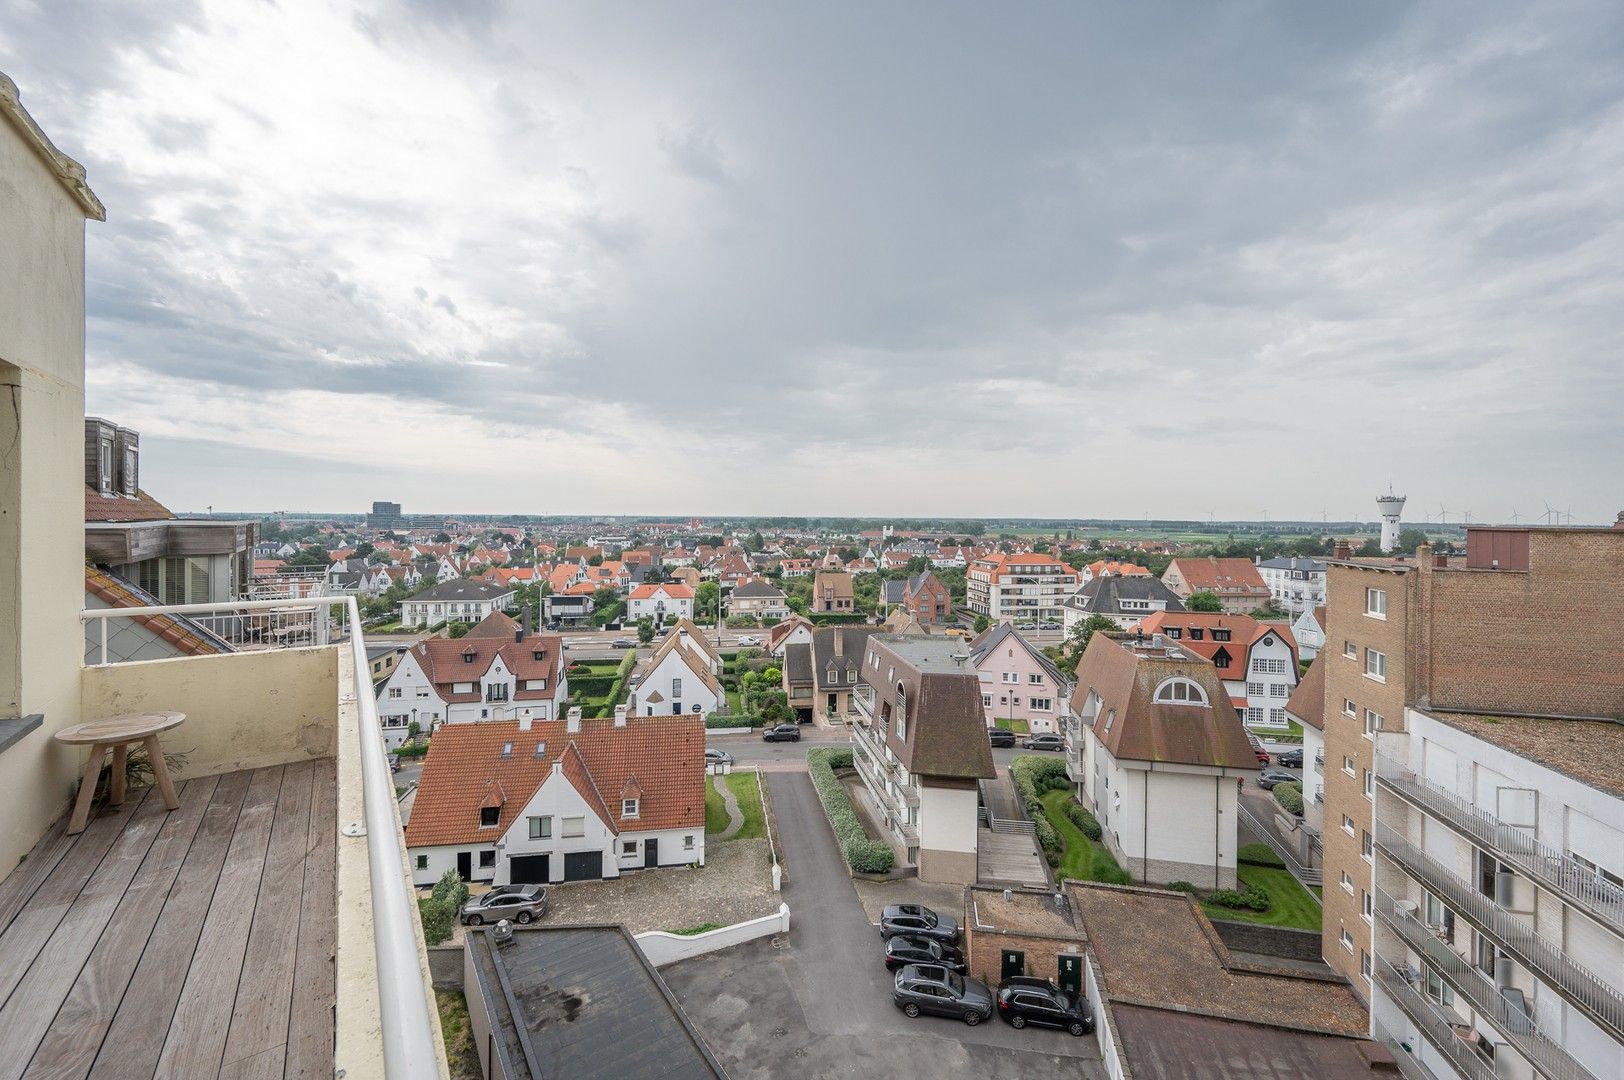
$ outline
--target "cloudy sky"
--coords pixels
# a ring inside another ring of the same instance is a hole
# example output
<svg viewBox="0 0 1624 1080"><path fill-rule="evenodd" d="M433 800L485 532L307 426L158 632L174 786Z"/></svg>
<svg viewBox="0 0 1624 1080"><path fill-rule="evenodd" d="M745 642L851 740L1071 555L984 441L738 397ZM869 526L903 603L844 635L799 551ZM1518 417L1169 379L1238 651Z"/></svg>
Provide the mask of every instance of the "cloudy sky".
<svg viewBox="0 0 1624 1080"><path fill-rule="evenodd" d="M372 499L400 500L409 511L1258 517L1368 516L1389 483L1412 496L1407 516L1543 514L1545 499L1582 521L1611 521L1624 491L1624 5L1597 4L1093 5L522 3L0 0L0 63L57 144L84 163L110 214L88 229L88 409L143 432L145 487L175 508L363 510Z"/></svg>

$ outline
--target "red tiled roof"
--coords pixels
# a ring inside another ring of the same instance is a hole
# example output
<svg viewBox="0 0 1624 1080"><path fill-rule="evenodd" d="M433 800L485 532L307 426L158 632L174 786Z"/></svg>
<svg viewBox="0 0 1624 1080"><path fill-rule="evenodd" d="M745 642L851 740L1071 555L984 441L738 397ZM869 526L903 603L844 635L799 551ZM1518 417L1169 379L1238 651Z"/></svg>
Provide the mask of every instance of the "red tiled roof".
<svg viewBox="0 0 1624 1080"><path fill-rule="evenodd" d="M218 654L228 651L214 641L200 635L195 624L183 619L166 615L132 616L123 622L133 621L169 644L182 654L194 656ZM95 596L111 608L123 608L147 606L157 602L145 593L139 593L117 577L87 564L85 568L85 589L87 594Z"/></svg>
<svg viewBox="0 0 1624 1080"><path fill-rule="evenodd" d="M448 702L473 702L479 700L479 692L452 693L451 686L457 683L478 682L490 668L498 654L520 684L513 692L516 699L551 699L555 694L562 665L562 638L554 634L535 634L521 642L514 642L510 633L503 637L432 638L415 645L411 651L441 698ZM546 690L527 690L522 687L525 680L548 679ZM534 655L539 648L545 657L538 661Z"/></svg>
<svg viewBox="0 0 1624 1080"><path fill-rule="evenodd" d="M659 716L633 719L618 729L611 718L581 721L579 732L568 733L566 721L535 722L529 732L520 732L518 721L447 724L433 734L406 834L408 846L492 842L510 827L558 761L567 779L589 801L611 829L704 828L704 725L698 716ZM619 806L607 807L600 793L623 791L634 778L639 791L639 817L622 820ZM495 784L503 794L497 829L479 828L480 811ZM512 743L511 755L502 756L503 744Z"/></svg>
<svg viewBox="0 0 1624 1080"><path fill-rule="evenodd" d="M654 584L646 583L636 587L629 595L629 599L647 599L653 596L657 591L662 590L672 599L694 599L694 590L685 584Z"/></svg>
<svg viewBox="0 0 1624 1080"><path fill-rule="evenodd" d="M1243 558L1223 558L1209 557L1205 559L1173 559L1171 565L1193 591L1234 592L1268 594L1269 590L1256 567L1250 560Z"/></svg>
<svg viewBox="0 0 1624 1080"><path fill-rule="evenodd" d="M175 515L145 492L140 490L134 499L115 496L104 496L94 487L85 485L85 522L130 522L174 519Z"/></svg>
<svg viewBox="0 0 1624 1080"><path fill-rule="evenodd" d="M1291 650L1295 662L1296 644L1287 624L1262 622L1247 615L1207 612L1182 612L1160 611L1147 616L1139 625L1145 634L1166 633L1169 627L1180 629L1179 644L1211 660L1220 648L1225 648L1231 657L1241 661L1238 667L1225 672L1225 677L1238 678L1245 668L1244 658L1252 645L1271 633L1281 638ZM1229 629L1231 636L1229 641L1213 640L1213 629ZM1194 640L1189 636L1192 626L1205 630L1201 640Z"/></svg>

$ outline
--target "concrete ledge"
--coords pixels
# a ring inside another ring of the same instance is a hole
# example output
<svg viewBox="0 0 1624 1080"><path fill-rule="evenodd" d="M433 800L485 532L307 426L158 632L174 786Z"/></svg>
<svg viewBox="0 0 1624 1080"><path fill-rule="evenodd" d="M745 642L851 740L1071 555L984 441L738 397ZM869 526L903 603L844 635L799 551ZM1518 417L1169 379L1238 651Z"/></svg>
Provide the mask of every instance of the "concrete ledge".
<svg viewBox="0 0 1624 1080"><path fill-rule="evenodd" d="M747 735L758 729L746 727L740 728L710 728L706 729L706 735L710 736Z"/></svg>
<svg viewBox="0 0 1624 1080"><path fill-rule="evenodd" d="M790 910L787 904L780 903L779 911L775 914L692 935L681 935L660 931L651 931L636 935L635 939L651 964L659 968L681 960L727 948L760 938L788 932L790 925Z"/></svg>
<svg viewBox="0 0 1624 1080"><path fill-rule="evenodd" d="M18 742L28 734L42 725L44 719L43 714L31 714L16 718L0 718L0 753Z"/></svg>

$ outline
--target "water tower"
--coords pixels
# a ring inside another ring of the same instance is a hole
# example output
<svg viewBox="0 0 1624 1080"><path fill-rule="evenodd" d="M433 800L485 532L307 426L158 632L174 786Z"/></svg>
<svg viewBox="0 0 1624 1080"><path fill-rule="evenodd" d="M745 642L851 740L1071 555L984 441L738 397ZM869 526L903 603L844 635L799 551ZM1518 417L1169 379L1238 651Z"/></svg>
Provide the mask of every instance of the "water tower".
<svg viewBox="0 0 1624 1080"><path fill-rule="evenodd" d="M1400 518L1407 498L1390 493L1378 497L1377 502L1381 523L1380 548L1385 553L1390 553L1397 548L1400 529Z"/></svg>

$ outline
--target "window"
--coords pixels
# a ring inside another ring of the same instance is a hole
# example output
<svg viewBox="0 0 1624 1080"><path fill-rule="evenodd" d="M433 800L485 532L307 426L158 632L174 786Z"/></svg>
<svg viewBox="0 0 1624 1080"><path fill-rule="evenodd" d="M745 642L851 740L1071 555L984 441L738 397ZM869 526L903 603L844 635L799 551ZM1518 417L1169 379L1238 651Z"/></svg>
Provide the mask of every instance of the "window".
<svg viewBox="0 0 1624 1080"><path fill-rule="evenodd" d="M500 811L498 807L483 807L480 812L480 828L494 827L498 824Z"/></svg>
<svg viewBox="0 0 1624 1080"><path fill-rule="evenodd" d="M1373 899L1370 892L1361 890L1362 917L1367 921L1371 921L1373 917Z"/></svg>
<svg viewBox="0 0 1624 1080"><path fill-rule="evenodd" d="M1620 887L1624 887L1624 879L1593 861L1578 854L1570 852L1569 854L1573 861L1595 876L1599 881Z"/></svg>
<svg viewBox="0 0 1624 1080"><path fill-rule="evenodd" d="M1191 627L1189 631L1191 641L1192 640L1202 640L1204 637L1204 629L1199 627Z"/></svg>
<svg viewBox="0 0 1624 1080"><path fill-rule="evenodd" d="M584 822L584 816L567 816L562 819L562 835L566 838L574 838L583 837L585 833Z"/></svg>
<svg viewBox="0 0 1624 1080"><path fill-rule="evenodd" d="M1373 840L1370 832L1364 831L1362 835L1362 854L1366 861L1373 861Z"/></svg>
<svg viewBox="0 0 1624 1080"><path fill-rule="evenodd" d="M419 870L423 870L428 868L428 856L426 855L420 854L416 856L415 868Z"/></svg>
<svg viewBox="0 0 1624 1080"><path fill-rule="evenodd" d="M1268 709L1269 721L1271 724L1283 726L1286 721L1284 708L1272 708Z"/></svg>
<svg viewBox="0 0 1624 1080"><path fill-rule="evenodd" d="M509 758L512 756L513 744L510 740L503 743L500 754L501 758Z"/></svg>
<svg viewBox="0 0 1624 1080"><path fill-rule="evenodd" d="M1165 632L1169 638L1177 640L1182 638L1182 628L1176 627L1166 627Z"/></svg>
<svg viewBox="0 0 1624 1080"><path fill-rule="evenodd" d="M682 682L681 678L673 678L671 692L673 698L680 698L682 695Z"/></svg>
<svg viewBox="0 0 1624 1080"><path fill-rule="evenodd" d="M1005 683L1013 683L1018 681L1018 673L1006 671L1001 673L1001 681Z"/></svg>
<svg viewBox="0 0 1624 1080"><path fill-rule="evenodd" d="M1342 768L1343 772L1350 776L1354 776L1356 772L1355 760L1350 756L1344 755L1342 762Z"/></svg>
<svg viewBox="0 0 1624 1080"><path fill-rule="evenodd" d="M1269 692L1271 697L1278 698L1284 698L1288 696L1289 686L1283 683L1275 683L1270 686Z"/></svg>
<svg viewBox="0 0 1624 1080"><path fill-rule="evenodd" d="M1374 780L1372 772L1368 769L1363 770L1363 784L1364 794L1366 798L1373 798L1374 790Z"/></svg>
<svg viewBox="0 0 1624 1080"><path fill-rule="evenodd" d="M855 683L856 679L856 673L855 669L849 669L846 674L848 683Z"/></svg>
<svg viewBox="0 0 1624 1080"><path fill-rule="evenodd" d="M1366 738L1373 738L1374 734L1381 728L1383 719L1380 715L1375 713L1370 709L1365 710L1364 725L1364 733Z"/></svg>
<svg viewBox="0 0 1624 1080"><path fill-rule="evenodd" d="M403 696L401 688L397 687L391 687L388 692L388 697L392 699L398 699Z"/></svg>
<svg viewBox="0 0 1624 1080"><path fill-rule="evenodd" d="M634 840L622 842L622 856L635 856L638 851L638 843Z"/></svg>
<svg viewBox="0 0 1624 1080"><path fill-rule="evenodd" d="M1347 658L1356 659L1358 654L1357 647L1352 641L1345 640L1343 651L1343 655Z"/></svg>
<svg viewBox="0 0 1624 1080"><path fill-rule="evenodd" d="M1212 639L1215 641L1227 641L1231 640L1231 630L1223 628L1214 628L1212 631Z"/></svg>
<svg viewBox="0 0 1624 1080"><path fill-rule="evenodd" d="M1030 684L1037 684L1041 685L1044 681L1043 674L1031 673L1028 680Z"/></svg>
<svg viewBox="0 0 1624 1080"><path fill-rule="evenodd" d="M1262 723L1264 719L1264 709L1260 707L1248 707L1246 710L1246 723L1258 724Z"/></svg>
<svg viewBox="0 0 1624 1080"><path fill-rule="evenodd" d="M1354 940L1351 934L1344 928L1340 934L1340 941L1343 948L1351 955L1354 950Z"/></svg>
<svg viewBox="0 0 1624 1080"><path fill-rule="evenodd" d="M1387 611L1387 594L1384 589L1374 588L1366 588L1366 614L1373 617L1385 619Z"/></svg>
<svg viewBox="0 0 1624 1080"><path fill-rule="evenodd" d="M1367 647L1365 654L1365 672L1366 676L1382 682L1386 682L1386 659L1384 653Z"/></svg>
<svg viewBox="0 0 1624 1080"><path fill-rule="evenodd" d="M1034 697L1029 700L1029 705L1032 710L1039 711L1047 711L1051 710L1051 699Z"/></svg>
<svg viewBox="0 0 1624 1080"><path fill-rule="evenodd" d="M1342 822L1341 826L1344 832L1351 836L1355 835L1355 825L1351 816L1344 814L1342 818Z"/></svg>
<svg viewBox="0 0 1624 1080"><path fill-rule="evenodd" d="M1246 695L1249 697L1259 697L1264 695L1265 691L1265 684L1260 682L1248 682L1246 685Z"/></svg>
<svg viewBox="0 0 1624 1080"><path fill-rule="evenodd" d="M984 707L989 709L992 705L992 695L988 694L984 694L982 697Z"/></svg>
<svg viewBox="0 0 1624 1080"><path fill-rule="evenodd" d="M1344 714L1350 717L1356 717L1358 714L1357 705L1350 699L1344 699L1343 706L1343 710Z"/></svg>
<svg viewBox="0 0 1624 1080"><path fill-rule="evenodd" d="M1286 659L1274 657L1257 657L1252 660L1251 671L1258 674L1286 674Z"/></svg>
<svg viewBox="0 0 1624 1080"><path fill-rule="evenodd" d="M1104 732L1109 733L1112 729L1116 716L1116 710L1113 708L1108 711Z"/></svg>
<svg viewBox="0 0 1624 1080"><path fill-rule="evenodd" d="M622 809L621 813L622 817L639 817L639 799L635 798L627 798L622 800Z"/></svg>
<svg viewBox="0 0 1624 1080"><path fill-rule="evenodd" d="M1152 700L1157 703L1168 703L1206 705L1208 700L1205 690L1197 683L1190 679L1181 677L1173 677L1165 680L1157 686Z"/></svg>
<svg viewBox="0 0 1624 1080"><path fill-rule="evenodd" d="M1353 879L1351 875L1344 869L1340 874L1340 884L1344 891L1351 896L1355 890Z"/></svg>
<svg viewBox="0 0 1624 1080"><path fill-rule="evenodd" d="M528 818L528 835L530 840L551 839L552 835L552 816L533 816Z"/></svg>
<svg viewBox="0 0 1624 1080"><path fill-rule="evenodd" d="M479 866L482 868L491 868L495 866L496 858L496 854L494 850L487 850L479 852Z"/></svg>
<svg viewBox="0 0 1624 1080"><path fill-rule="evenodd" d="M683 850L693 850L695 845L694 842L694 837L692 834L684 835Z"/></svg>
<svg viewBox="0 0 1624 1080"><path fill-rule="evenodd" d="M1361 950L1361 973L1368 981L1372 976L1372 962L1370 954L1367 951Z"/></svg>

